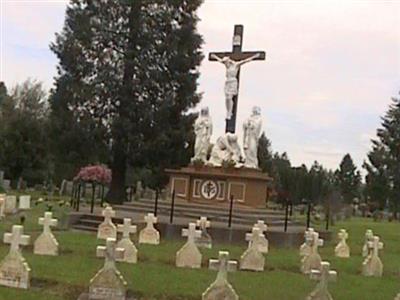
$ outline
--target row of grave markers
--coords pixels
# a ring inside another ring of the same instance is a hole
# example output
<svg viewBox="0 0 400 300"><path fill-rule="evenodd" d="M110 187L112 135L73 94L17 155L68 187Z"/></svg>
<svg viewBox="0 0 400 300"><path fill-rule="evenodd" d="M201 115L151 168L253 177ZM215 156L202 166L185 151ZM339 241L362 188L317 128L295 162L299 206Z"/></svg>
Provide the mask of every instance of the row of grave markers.
<svg viewBox="0 0 400 300"><path fill-rule="evenodd" d="M0 219L4 218L5 216L9 214L13 214L17 211L17 196L13 195L0 194ZM19 197L19 206L18 208L21 210L27 210L31 208L30 204L31 202L31 196L29 195L22 195L20 196Z"/></svg>
<svg viewBox="0 0 400 300"><path fill-rule="evenodd" d="M122 261L130 263L137 263L137 250L129 235L137 232L137 227L131 223L131 219L125 218L122 225L115 226L111 221L115 214L111 207L106 207L103 212L104 222L98 228L98 239L106 239L106 245L97 247L96 256L105 258L104 266L96 274L89 283L89 299L107 299L126 300L126 282L116 267L115 261ZM331 271L329 262L323 262L318 252L318 247L323 246L323 241L315 230L309 228L305 233L305 243L300 247L301 265L301 271L312 279L318 281L316 288L309 295L307 299L332 299L328 291L328 282L336 279L337 275L335 271ZM18 288L29 288L30 282L30 269L21 252L20 245L29 245L30 237L23 234L23 226L14 225L11 233L4 233L4 242L10 244L10 251L0 264L0 285ZM211 225L207 219L202 217L195 223L190 223L187 229L182 229L182 234L188 240L176 255L176 267L201 268L201 253L198 247L212 248L212 239L207 230ZM202 295L202 300L240 299L227 278L227 273L238 269L238 262L229 260L229 253L225 251L220 251L218 260L212 258L209 262L209 269L218 270L217 278ZM262 221L258 221L254 226L251 233L246 234L246 239L249 243L248 247L241 257L239 263L239 270L263 271L265 263L264 254L268 253L268 241L263 233L267 231L267 225ZM368 276L382 276L383 266L379 258L378 253L384 246L371 230L367 230L362 254L365 258L363 265L363 275ZM51 227L57 226L57 220L52 218L52 212L46 212L43 218L39 218L39 224L43 226L43 231L34 244L34 253L40 255L58 255L58 243L51 231ZM146 227L139 233L139 243L158 245L160 241L160 233L153 227L157 220L152 213L145 216ZM335 249L335 256L346 258L350 256L350 250L346 242L348 235L343 228L338 234L339 242ZM117 231L123 233L121 238L117 243ZM400 300L400 293L395 299Z"/></svg>

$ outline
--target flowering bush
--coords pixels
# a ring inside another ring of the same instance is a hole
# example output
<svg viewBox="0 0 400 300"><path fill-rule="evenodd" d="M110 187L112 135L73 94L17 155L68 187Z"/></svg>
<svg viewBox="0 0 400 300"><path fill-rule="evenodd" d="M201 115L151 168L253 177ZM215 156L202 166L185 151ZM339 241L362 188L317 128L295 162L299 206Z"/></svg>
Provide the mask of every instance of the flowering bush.
<svg viewBox="0 0 400 300"><path fill-rule="evenodd" d="M78 174L78 175L73 179L77 181L81 181L92 182L102 184L108 184L110 183L112 178L112 174L111 170L104 165L96 165L90 166L91 165L84 167L80 170Z"/></svg>

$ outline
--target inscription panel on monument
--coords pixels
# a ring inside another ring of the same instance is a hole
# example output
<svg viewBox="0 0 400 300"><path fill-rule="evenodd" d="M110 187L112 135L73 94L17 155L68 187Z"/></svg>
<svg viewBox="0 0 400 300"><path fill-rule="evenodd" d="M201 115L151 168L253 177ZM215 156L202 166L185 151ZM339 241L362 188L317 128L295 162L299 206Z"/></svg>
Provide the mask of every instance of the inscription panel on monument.
<svg viewBox="0 0 400 300"><path fill-rule="evenodd" d="M240 202L244 202L245 198L246 189L246 185L245 183L237 182L230 182L229 185L229 195L231 195L235 198L233 199Z"/></svg>
<svg viewBox="0 0 400 300"><path fill-rule="evenodd" d="M218 192L218 186L216 182L211 180L207 180L203 182L201 186L201 193L202 197L208 200L214 199L217 196Z"/></svg>

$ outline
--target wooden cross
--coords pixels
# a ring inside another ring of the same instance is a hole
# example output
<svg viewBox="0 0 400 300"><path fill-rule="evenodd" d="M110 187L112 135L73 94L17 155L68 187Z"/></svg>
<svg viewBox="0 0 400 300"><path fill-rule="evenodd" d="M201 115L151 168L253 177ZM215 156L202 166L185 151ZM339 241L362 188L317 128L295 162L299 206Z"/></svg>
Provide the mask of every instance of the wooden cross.
<svg viewBox="0 0 400 300"><path fill-rule="evenodd" d="M111 221L112 218L115 217L115 211L113 210L111 206L107 206L103 211L102 213L103 217L104 215L105 221Z"/></svg>
<svg viewBox="0 0 400 300"><path fill-rule="evenodd" d="M243 37L243 25L234 25L234 33L232 47L232 52L213 52L209 53L209 61L218 61L217 57L220 59L229 58L234 61L241 61L252 58L253 56L253 60L265 60L265 56L266 56L264 51L242 51ZM238 94L233 97L233 102L232 117L226 120L226 128L225 132L235 133L236 123L236 119L238 103ZM236 75L237 83L237 89L239 89L240 68Z"/></svg>
<svg viewBox="0 0 400 300"><path fill-rule="evenodd" d="M23 226L19 225L13 225L12 229L12 233L5 233L4 236L4 243L12 245L10 247L10 252L18 252L19 250L19 246L22 245L27 246L30 242L30 236L26 235L23 235Z"/></svg>
<svg viewBox="0 0 400 300"><path fill-rule="evenodd" d="M321 264L321 270L317 270L313 269L310 274L310 278L313 280L319 281L320 283L320 288L324 290L324 292L327 292L328 282L331 282L336 281L337 277L337 272L335 271L331 271L330 268L330 263L328 262L323 261Z"/></svg>
<svg viewBox="0 0 400 300"><path fill-rule="evenodd" d="M184 237L188 237L188 242L192 242L194 243L196 238L200 238L201 236L201 230L196 230L196 223L189 223L189 225L188 229L182 229L182 236Z"/></svg>
<svg viewBox="0 0 400 300"><path fill-rule="evenodd" d="M217 277L218 278L223 280L227 280L227 273L229 272L233 272L237 270L237 262L232 260L229 260L229 252L225 251L219 251L219 259L210 259L209 262L209 269L213 270L217 270L219 271Z"/></svg>
<svg viewBox="0 0 400 300"><path fill-rule="evenodd" d="M262 233L259 228L255 227L253 227L251 233L246 233L246 241L249 241L249 246L251 247L255 247L256 249L260 249L258 248L261 238L262 238L266 237Z"/></svg>
<svg viewBox="0 0 400 300"><path fill-rule="evenodd" d="M207 220L207 217L200 217L200 219L196 221L197 226L201 229L204 230L207 228L209 228L211 225L210 221Z"/></svg>
<svg viewBox="0 0 400 300"><path fill-rule="evenodd" d="M146 227L149 228L154 228L154 224L157 223L157 217L155 217L153 213L148 213L144 218L144 219L146 223Z"/></svg>
<svg viewBox="0 0 400 300"><path fill-rule="evenodd" d="M379 252L379 250L382 250L384 246L384 245L380 240L379 236L374 236L372 240L373 241L368 242L368 248L372 249L372 255L377 256L378 256Z"/></svg>
<svg viewBox="0 0 400 300"><path fill-rule="evenodd" d="M105 262L104 267L107 268L115 268L115 262L118 258L119 259L123 260L124 256L125 249L121 248L116 248L116 239L112 238L107 238L106 242L106 246L98 246L96 250L96 256L99 257L105 258Z"/></svg>
<svg viewBox="0 0 400 300"><path fill-rule="evenodd" d="M118 224L117 229L118 232L122 232L122 237L125 238L129 239L131 233L134 234L137 232L137 226L133 225L131 225L131 219L129 218L124 218L124 222L122 226L122 224Z"/></svg>
<svg viewBox="0 0 400 300"><path fill-rule="evenodd" d="M38 223L40 224L38 225L43 225L43 231L46 233L51 233L51 227L56 227L58 224L58 220L52 218L52 212L45 212L44 217L40 217Z"/></svg>
<svg viewBox="0 0 400 300"><path fill-rule="evenodd" d="M267 231L268 227L263 220L258 220L257 223L254 224L254 228L255 227L259 228L260 232L263 233Z"/></svg>

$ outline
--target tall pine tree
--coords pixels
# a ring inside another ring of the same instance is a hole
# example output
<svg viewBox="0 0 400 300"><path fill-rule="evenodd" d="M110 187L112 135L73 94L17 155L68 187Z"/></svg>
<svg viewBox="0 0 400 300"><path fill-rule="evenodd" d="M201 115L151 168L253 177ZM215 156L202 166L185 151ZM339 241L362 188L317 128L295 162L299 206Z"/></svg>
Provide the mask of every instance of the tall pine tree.
<svg viewBox="0 0 400 300"><path fill-rule="evenodd" d="M203 40L196 31L197 17L196 12L202 1L198 0L188 1L138 0L132 1L72 0L68 7L64 29L51 47L60 60L56 89L53 94L53 107L59 106L61 110L54 110L57 118L66 111L78 128L83 122L90 130L88 135L93 135L94 144L87 144L87 148L99 145L108 151L108 161L111 166L113 177L108 198L110 202L119 203L125 200L125 178L128 165L148 167L156 174L161 174L164 167L182 164L185 159L185 146L190 140L190 128L193 117L186 112L199 102L199 96L196 92L197 79L199 75L197 68L201 62L202 56L199 50ZM165 179L163 175L155 180L154 185L162 184Z"/></svg>
<svg viewBox="0 0 400 300"><path fill-rule="evenodd" d="M368 173L366 177L366 192L371 201L379 202L382 209L388 199L394 211L398 212L400 205L400 129L400 98L392 98L392 102L387 112L382 118L382 127L377 130L377 139L372 140L372 149L368 154L368 161L363 164Z"/></svg>
<svg viewBox="0 0 400 300"><path fill-rule="evenodd" d="M337 181L338 186L342 194L344 201L348 203L352 203L353 199L360 196L361 180L361 176L350 155L351 154L346 154L343 158L340 164L339 169L335 172L335 176Z"/></svg>

